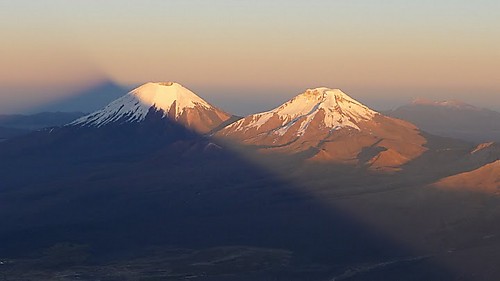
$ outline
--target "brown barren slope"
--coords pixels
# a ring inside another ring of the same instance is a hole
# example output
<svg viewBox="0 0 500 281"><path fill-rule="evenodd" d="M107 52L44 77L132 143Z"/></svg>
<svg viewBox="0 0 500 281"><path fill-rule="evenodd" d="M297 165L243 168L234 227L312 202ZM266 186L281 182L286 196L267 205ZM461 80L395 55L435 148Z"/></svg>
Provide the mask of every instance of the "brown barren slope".
<svg viewBox="0 0 500 281"><path fill-rule="evenodd" d="M486 165L475 170L451 176L440 180L433 185L440 188L453 189L461 189L470 190L489 193L496 194L500 194L500 159L494 162Z"/></svg>

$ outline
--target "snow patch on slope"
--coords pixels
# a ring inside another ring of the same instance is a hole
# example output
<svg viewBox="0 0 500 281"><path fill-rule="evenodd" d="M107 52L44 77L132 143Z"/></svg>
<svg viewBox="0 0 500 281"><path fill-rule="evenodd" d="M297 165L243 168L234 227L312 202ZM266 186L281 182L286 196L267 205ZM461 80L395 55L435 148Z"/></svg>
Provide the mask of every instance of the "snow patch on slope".
<svg viewBox="0 0 500 281"><path fill-rule="evenodd" d="M478 152L488 148L494 145L496 143L494 142L486 142L488 143L483 143L478 145L474 150L472 150L470 154L474 154Z"/></svg>
<svg viewBox="0 0 500 281"><path fill-rule="evenodd" d="M471 105L459 100L455 100L435 101L423 98L417 98L412 101L411 105L419 105L432 106L450 108L468 110L478 111L481 109Z"/></svg>

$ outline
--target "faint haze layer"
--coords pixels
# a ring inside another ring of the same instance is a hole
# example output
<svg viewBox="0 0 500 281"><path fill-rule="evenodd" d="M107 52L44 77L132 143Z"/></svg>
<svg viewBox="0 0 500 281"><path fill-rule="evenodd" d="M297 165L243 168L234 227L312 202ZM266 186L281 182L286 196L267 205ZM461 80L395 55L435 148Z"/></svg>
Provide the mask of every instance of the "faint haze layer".
<svg viewBox="0 0 500 281"><path fill-rule="evenodd" d="M267 109L264 101L272 95L271 102L276 104L308 88L322 86L340 88L368 104L378 108L391 108L414 97L425 97L437 99L461 99L476 105L500 109L500 84L498 80L500 63L500 0L467 1L463 0L423 1L366 0L340 1L188 1L65 1L61 0L33 1L0 1L0 113L27 110L60 98L81 88L105 80L124 85L138 84L148 81L172 80L181 82L209 100L221 101L226 110L242 113Z"/></svg>

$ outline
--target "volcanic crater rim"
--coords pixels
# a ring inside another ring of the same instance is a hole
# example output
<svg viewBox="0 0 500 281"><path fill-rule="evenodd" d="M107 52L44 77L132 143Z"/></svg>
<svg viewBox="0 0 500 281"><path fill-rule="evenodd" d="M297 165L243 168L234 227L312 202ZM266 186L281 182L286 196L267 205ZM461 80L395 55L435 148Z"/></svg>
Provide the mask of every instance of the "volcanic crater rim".
<svg viewBox="0 0 500 281"><path fill-rule="evenodd" d="M175 83L170 81L169 81L167 82L159 82L156 84L163 86L171 86Z"/></svg>

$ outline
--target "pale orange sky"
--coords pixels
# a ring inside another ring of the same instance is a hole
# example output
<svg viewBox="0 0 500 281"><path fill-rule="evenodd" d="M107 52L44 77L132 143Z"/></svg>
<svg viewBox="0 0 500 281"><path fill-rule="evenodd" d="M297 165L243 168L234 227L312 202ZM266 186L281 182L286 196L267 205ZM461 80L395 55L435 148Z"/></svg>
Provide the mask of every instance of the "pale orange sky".
<svg viewBox="0 0 500 281"><path fill-rule="evenodd" d="M285 100L306 88L321 86L340 88L354 97L378 107L393 105L417 97L444 99L457 98L482 106L500 109L500 36L500 2L495 0L467 1L403 1L383 0L321 1L110 1L80 0L24 1L0 2L0 112L14 111L63 94L71 89L101 79L111 79L126 86L151 81L173 80L195 89L201 95L216 101L232 100L223 106L230 108L239 99L264 104L271 94L273 101Z"/></svg>

